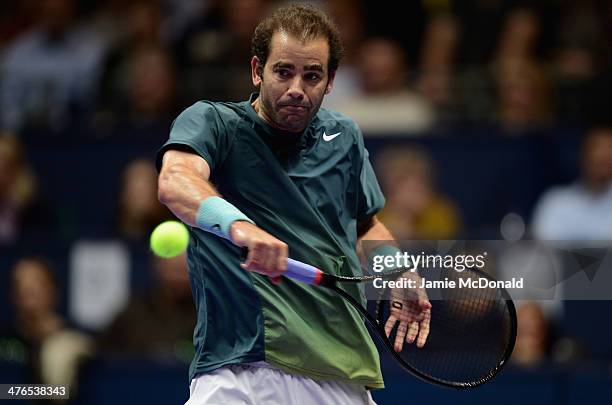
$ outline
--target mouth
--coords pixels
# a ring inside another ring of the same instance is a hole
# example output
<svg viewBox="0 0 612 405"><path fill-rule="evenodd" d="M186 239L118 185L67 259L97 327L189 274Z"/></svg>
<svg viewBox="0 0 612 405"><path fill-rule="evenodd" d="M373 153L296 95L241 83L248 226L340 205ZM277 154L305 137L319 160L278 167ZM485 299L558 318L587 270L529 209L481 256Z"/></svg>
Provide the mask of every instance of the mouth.
<svg viewBox="0 0 612 405"><path fill-rule="evenodd" d="M300 105L282 105L281 108L290 113L300 114L306 112L308 108L308 107Z"/></svg>

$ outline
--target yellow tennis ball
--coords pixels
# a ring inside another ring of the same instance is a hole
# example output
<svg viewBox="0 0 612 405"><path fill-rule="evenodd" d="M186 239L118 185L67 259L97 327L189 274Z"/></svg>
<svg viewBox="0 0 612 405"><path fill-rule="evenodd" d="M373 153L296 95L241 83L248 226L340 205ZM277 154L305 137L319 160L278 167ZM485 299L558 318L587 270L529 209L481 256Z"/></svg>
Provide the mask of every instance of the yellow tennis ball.
<svg viewBox="0 0 612 405"><path fill-rule="evenodd" d="M187 229L183 223L176 221L167 221L158 225L151 234L150 241L151 250L158 256L165 258L171 258L177 256L186 250L189 240L189 234Z"/></svg>

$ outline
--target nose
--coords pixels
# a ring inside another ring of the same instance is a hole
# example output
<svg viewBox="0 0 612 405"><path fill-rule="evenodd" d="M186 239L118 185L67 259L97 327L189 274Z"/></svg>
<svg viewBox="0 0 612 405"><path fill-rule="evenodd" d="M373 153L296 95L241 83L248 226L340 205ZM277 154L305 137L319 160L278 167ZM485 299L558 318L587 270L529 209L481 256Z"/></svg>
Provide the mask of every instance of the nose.
<svg viewBox="0 0 612 405"><path fill-rule="evenodd" d="M302 79L298 74L290 82L289 87L287 91L287 95L293 99L301 101L304 97L304 83Z"/></svg>

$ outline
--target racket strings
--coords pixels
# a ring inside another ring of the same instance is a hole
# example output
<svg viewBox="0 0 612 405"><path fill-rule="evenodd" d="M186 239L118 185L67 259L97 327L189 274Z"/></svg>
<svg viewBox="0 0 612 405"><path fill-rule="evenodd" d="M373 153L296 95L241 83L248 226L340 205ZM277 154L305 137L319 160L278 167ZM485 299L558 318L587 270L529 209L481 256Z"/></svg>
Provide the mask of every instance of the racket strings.
<svg viewBox="0 0 612 405"><path fill-rule="evenodd" d="M404 343L402 350L397 354L407 365L434 379L451 383L478 382L491 377L504 359L511 341L510 332L512 321L505 298L499 290L492 288L458 288L444 291L444 299L432 300L430 331L427 342L423 348L417 348L415 344ZM386 291L377 306L377 318L383 325L393 311L393 305L397 305L398 291ZM405 300L403 306L405 319L414 319L417 313L411 313L417 306L405 305ZM392 331L388 339L393 346L401 327L396 326ZM403 297L415 297L407 294Z"/></svg>

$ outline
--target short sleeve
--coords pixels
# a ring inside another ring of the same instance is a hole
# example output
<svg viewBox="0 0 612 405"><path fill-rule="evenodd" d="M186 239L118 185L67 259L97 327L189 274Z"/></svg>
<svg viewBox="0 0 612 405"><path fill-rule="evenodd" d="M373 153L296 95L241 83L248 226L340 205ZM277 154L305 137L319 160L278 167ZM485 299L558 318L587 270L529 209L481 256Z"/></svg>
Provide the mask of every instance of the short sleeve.
<svg viewBox="0 0 612 405"><path fill-rule="evenodd" d="M164 153L170 149L176 149L189 150L194 152L206 160L212 172L219 164L228 151L230 145L228 132L224 125L224 121L220 118L219 113L213 105L207 102L198 102L183 111L174 121L171 128L169 138L163 146L157 152L156 163L158 170L160 170Z"/></svg>
<svg viewBox="0 0 612 405"><path fill-rule="evenodd" d="M372 166L369 159L369 154L363 143L361 132L358 130L360 152L362 156L361 161L361 167L358 200L358 212L357 219L358 223L367 221L384 207L385 199L383 195Z"/></svg>

